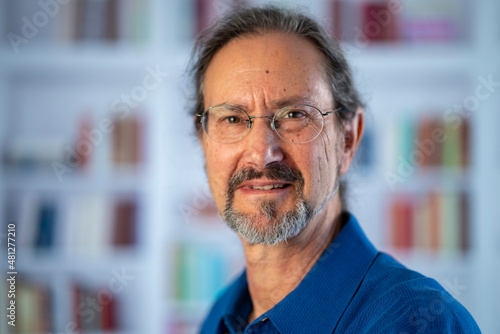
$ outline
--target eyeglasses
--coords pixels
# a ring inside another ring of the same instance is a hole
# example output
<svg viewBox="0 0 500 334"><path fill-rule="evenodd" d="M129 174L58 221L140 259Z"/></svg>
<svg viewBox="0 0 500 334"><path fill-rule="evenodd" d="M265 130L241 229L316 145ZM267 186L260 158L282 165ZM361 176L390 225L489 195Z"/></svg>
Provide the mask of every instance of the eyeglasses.
<svg viewBox="0 0 500 334"><path fill-rule="evenodd" d="M313 141L322 131L324 124L324 117L340 110L340 108L324 113L315 107L303 104L299 104L285 107L276 112L273 117L262 115L250 116L243 110L237 107L229 105L219 105L211 107L204 111L201 115L197 114L208 137L217 142L224 143L232 143L240 141L251 131L253 124L255 118L267 118L271 120L271 128L284 140L292 143L303 144Z"/></svg>

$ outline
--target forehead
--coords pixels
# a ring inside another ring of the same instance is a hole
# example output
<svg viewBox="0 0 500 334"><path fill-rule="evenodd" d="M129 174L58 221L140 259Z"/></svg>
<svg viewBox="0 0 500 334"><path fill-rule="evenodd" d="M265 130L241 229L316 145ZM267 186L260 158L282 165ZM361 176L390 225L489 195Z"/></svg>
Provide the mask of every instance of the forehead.
<svg viewBox="0 0 500 334"><path fill-rule="evenodd" d="M263 102L267 107L272 107L277 103L282 103L288 99L296 103L315 103L319 108L324 104L332 104L331 92L325 78L323 56L313 43L303 37L282 33L265 33L267 34L249 35L234 39L217 52L207 68L203 89L205 101L205 108L222 103L231 104L237 104L250 109ZM308 100L300 101L301 97Z"/></svg>

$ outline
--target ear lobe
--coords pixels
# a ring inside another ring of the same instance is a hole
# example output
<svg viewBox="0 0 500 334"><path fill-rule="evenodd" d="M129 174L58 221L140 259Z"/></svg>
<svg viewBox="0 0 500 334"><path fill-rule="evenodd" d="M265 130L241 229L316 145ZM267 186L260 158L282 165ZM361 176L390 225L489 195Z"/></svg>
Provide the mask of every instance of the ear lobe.
<svg viewBox="0 0 500 334"><path fill-rule="evenodd" d="M340 170L341 175L345 174L349 169L350 165L357 150L361 141L364 130L364 114L362 108L359 107L357 110L355 115L352 120L345 124L344 129L345 133L345 137L344 149L341 155Z"/></svg>

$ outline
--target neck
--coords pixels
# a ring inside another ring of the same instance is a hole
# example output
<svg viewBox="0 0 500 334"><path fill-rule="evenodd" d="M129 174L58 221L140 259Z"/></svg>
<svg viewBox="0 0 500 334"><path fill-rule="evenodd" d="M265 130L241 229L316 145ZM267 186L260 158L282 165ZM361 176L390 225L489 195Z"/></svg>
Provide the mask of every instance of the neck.
<svg viewBox="0 0 500 334"><path fill-rule="evenodd" d="M246 271L250 295L252 300L253 308L248 320L251 322L270 309L297 287L302 280L340 231L342 227L340 202L336 196L337 201L333 200L317 215L297 237L273 246L268 246L259 244L251 245L243 240L246 263Z"/></svg>

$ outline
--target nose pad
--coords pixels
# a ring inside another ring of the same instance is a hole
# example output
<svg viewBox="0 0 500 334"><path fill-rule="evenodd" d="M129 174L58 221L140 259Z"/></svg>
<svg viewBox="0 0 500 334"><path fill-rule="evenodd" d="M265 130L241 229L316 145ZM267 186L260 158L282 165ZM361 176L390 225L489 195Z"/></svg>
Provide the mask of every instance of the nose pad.
<svg viewBox="0 0 500 334"><path fill-rule="evenodd" d="M278 127L278 121L276 120L272 120L271 123L271 128L276 131L277 131Z"/></svg>
<svg viewBox="0 0 500 334"><path fill-rule="evenodd" d="M247 122L247 129L251 129L253 125L255 117L256 118L265 118L271 120L271 128L272 130L276 130L277 126L274 124L278 122L277 121L273 121L274 117L263 115L259 115L255 116L250 117L250 119L246 120Z"/></svg>

